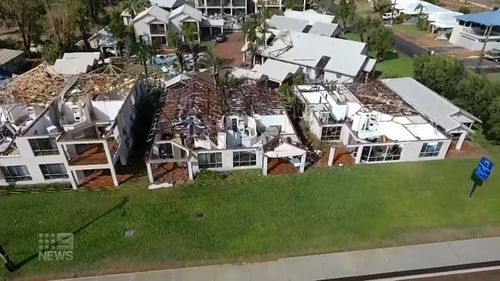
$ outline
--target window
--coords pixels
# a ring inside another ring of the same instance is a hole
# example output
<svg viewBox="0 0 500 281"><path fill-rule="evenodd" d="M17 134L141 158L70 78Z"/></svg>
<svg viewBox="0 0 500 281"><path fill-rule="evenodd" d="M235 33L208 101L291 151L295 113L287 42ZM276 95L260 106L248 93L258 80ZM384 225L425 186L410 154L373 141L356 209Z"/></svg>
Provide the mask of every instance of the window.
<svg viewBox="0 0 500 281"><path fill-rule="evenodd" d="M218 168L222 167L222 153L218 152L219 153L202 153L198 154L199 166L200 169L214 168Z"/></svg>
<svg viewBox="0 0 500 281"><path fill-rule="evenodd" d="M255 166L256 164L256 156L255 152L251 151L236 151L238 152L233 152L233 167L251 166Z"/></svg>
<svg viewBox="0 0 500 281"><path fill-rule="evenodd" d="M28 141L32 149L35 156L51 155L55 155L59 154L59 151L57 147L56 142L54 138L38 138L34 139L29 139Z"/></svg>
<svg viewBox="0 0 500 281"><path fill-rule="evenodd" d="M160 143L162 144L158 144L159 153L159 157L165 159L170 159L174 158L172 146L172 144L168 143Z"/></svg>
<svg viewBox="0 0 500 281"><path fill-rule="evenodd" d="M231 118L231 127L234 132L237 132L238 130L238 119L236 118Z"/></svg>
<svg viewBox="0 0 500 281"><path fill-rule="evenodd" d="M41 171L45 179L53 179L64 178L68 178L68 174L67 173L64 165L62 164L42 164L44 165L39 165Z"/></svg>
<svg viewBox="0 0 500 281"><path fill-rule="evenodd" d="M419 157L434 157L439 155L442 146L442 142L439 142L435 143L424 143L420 152Z"/></svg>
<svg viewBox="0 0 500 281"><path fill-rule="evenodd" d="M364 146L362 151L361 160L368 162L394 161L399 160L402 152L402 147L398 145L375 145L371 146Z"/></svg>
<svg viewBox="0 0 500 281"><path fill-rule="evenodd" d="M29 172L24 164L23 166L11 166L1 167L1 170L4 175L6 181L9 182L28 181L32 180L31 175L30 177Z"/></svg>
<svg viewBox="0 0 500 281"><path fill-rule="evenodd" d="M336 127L323 127L322 129L321 140L328 141L339 141L340 139L341 131L342 127L338 126Z"/></svg>

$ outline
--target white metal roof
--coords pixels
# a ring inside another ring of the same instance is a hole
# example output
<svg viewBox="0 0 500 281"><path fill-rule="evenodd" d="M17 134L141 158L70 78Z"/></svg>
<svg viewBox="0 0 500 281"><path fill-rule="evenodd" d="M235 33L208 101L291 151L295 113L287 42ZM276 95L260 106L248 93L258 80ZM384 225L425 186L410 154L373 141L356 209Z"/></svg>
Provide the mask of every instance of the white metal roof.
<svg viewBox="0 0 500 281"><path fill-rule="evenodd" d="M93 65L99 60L100 56L100 52L77 52L73 53L65 53L62 59L57 59L52 67L52 68L56 73L66 75L73 75L78 74L85 73L90 70Z"/></svg>
<svg viewBox="0 0 500 281"><path fill-rule="evenodd" d="M303 33L282 31L278 30L271 30L276 36L271 46L261 47L260 51L262 55L286 62L305 66L315 68L323 56L330 58L324 68L325 71L340 73L354 77L362 70L368 58L364 53L366 52L366 44L364 43L342 39Z"/></svg>
<svg viewBox="0 0 500 281"><path fill-rule="evenodd" d="M288 9L284 11L284 16L299 19L306 20L313 23L316 22L333 23L335 16L332 15L322 14L310 9L303 11L296 11L289 9Z"/></svg>
<svg viewBox="0 0 500 281"><path fill-rule="evenodd" d="M176 17L179 15L183 14L188 16L200 22L202 21L202 12L186 4L183 5L175 9L171 12L170 17L171 19Z"/></svg>
<svg viewBox="0 0 500 281"><path fill-rule="evenodd" d="M371 72L374 68L376 63L376 59L368 59L365 66L364 67L364 71L367 72Z"/></svg>
<svg viewBox="0 0 500 281"><path fill-rule="evenodd" d="M338 24L331 23L317 22L316 22L308 32L309 34L313 34L325 36L331 36L336 34L339 29L339 28Z"/></svg>
<svg viewBox="0 0 500 281"><path fill-rule="evenodd" d="M269 80L281 83L291 75L295 74L299 71L300 67L297 65L283 62L271 59L267 59L263 65L255 65L253 69L254 71L259 72L267 76Z"/></svg>
<svg viewBox="0 0 500 281"><path fill-rule="evenodd" d="M151 6L143 11L136 15L132 21L135 22L142 18L146 16L148 16L152 17L157 20L166 23L168 23L170 14L169 12L157 6Z"/></svg>
<svg viewBox="0 0 500 281"><path fill-rule="evenodd" d="M171 9L186 3L186 1L184 0L149 0L150 4L152 5L156 5L160 7L169 8Z"/></svg>
<svg viewBox="0 0 500 281"><path fill-rule="evenodd" d="M405 78L399 78L382 80L388 87L423 115L441 127L447 132L450 132L461 127L460 122L453 116L457 114L465 115L472 118L476 121L480 121L479 120L456 106L448 100L438 94L412 78L407 77Z"/></svg>
<svg viewBox="0 0 500 281"><path fill-rule="evenodd" d="M235 69L231 71L231 74L237 78L245 78L254 80L258 80L261 79L262 75L263 74L259 71L253 70L254 69L235 68Z"/></svg>
<svg viewBox="0 0 500 281"><path fill-rule="evenodd" d="M23 51L11 49L4 49L0 48L0 65L2 65L22 55L23 53Z"/></svg>

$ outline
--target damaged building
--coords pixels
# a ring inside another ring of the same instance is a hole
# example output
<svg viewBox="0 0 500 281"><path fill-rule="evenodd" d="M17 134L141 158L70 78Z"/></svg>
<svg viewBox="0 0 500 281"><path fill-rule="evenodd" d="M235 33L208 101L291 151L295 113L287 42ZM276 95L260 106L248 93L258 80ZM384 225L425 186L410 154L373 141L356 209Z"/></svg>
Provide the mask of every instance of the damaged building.
<svg viewBox="0 0 500 281"><path fill-rule="evenodd" d="M179 79L174 78L174 82L166 82L169 86L162 100L162 106L155 115L149 138L151 148L147 157L148 176L151 183L162 184L173 184L193 180L196 174L203 170L226 171L245 169L262 169L265 175L272 170L270 166L280 159L298 172L304 172L306 151L302 148L294 127L287 114L285 105L277 92L254 83L244 83L235 88L218 89L212 84L195 78Z"/></svg>
<svg viewBox="0 0 500 281"><path fill-rule="evenodd" d="M10 140L10 145L3 148L0 163L2 174L0 185L27 184L34 184L56 182L69 182L74 189L83 186L118 186L123 177L117 172L118 167L127 164L133 142L132 129L136 112L135 105L144 91L140 80L111 65L108 65L89 73L68 77L50 74L45 66L27 73L10 84L0 95L3 99L15 92L14 96L19 97L21 93L33 100L19 100L18 103L23 104L24 113L17 117L4 115L3 128L15 128L9 137L4 136L4 142ZM10 103L2 102L3 107Z"/></svg>
<svg viewBox="0 0 500 281"><path fill-rule="evenodd" d="M417 161L443 159L449 149L460 150L465 140L472 132L472 123L481 121L469 113L459 108L438 94L411 78L395 78L397 79L373 80L366 83L336 84L330 86L322 85L304 85L295 87L295 92L304 104L304 119L307 123L312 134L323 143L331 146L328 158L328 165L332 165L341 159L343 164L406 161Z"/></svg>

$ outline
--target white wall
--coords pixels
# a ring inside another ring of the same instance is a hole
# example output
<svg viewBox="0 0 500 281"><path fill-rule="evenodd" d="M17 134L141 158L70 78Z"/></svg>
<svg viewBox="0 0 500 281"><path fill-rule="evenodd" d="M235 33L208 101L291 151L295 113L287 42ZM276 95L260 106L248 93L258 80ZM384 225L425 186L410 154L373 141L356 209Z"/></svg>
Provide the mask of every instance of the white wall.
<svg viewBox="0 0 500 281"><path fill-rule="evenodd" d="M98 101L93 100L92 103L94 121L105 121L114 120L117 116L124 103L124 101L120 100Z"/></svg>
<svg viewBox="0 0 500 281"><path fill-rule="evenodd" d="M45 180L41 171L39 165L44 164L63 164L65 163L63 154L55 155L47 155L35 156L27 139L32 139L35 137L17 137L15 141L20 153L18 156L0 156L0 166L20 166L25 165L32 179L31 181L21 181L14 183L19 185L30 184L46 184L58 182L69 183L69 178L61 179L57 179ZM0 186L6 186L10 184L5 181L4 176L0 171ZM47 137L45 136L41 138Z"/></svg>
<svg viewBox="0 0 500 281"><path fill-rule="evenodd" d="M222 153L222 168L211 168L207 170L218 171L243 170L252 169L262 169L264 153L263 149L253 148L244 148L246 149L222 150L211 150L206 152L213 153L218 152ZM239 152L239 151L243 152L244 151L252 151L256 153L256 165L252 166L234 167L233 164L233 152ZM197 160L193 161L193 173L196 174L200 172L199 166Z"/></svg>

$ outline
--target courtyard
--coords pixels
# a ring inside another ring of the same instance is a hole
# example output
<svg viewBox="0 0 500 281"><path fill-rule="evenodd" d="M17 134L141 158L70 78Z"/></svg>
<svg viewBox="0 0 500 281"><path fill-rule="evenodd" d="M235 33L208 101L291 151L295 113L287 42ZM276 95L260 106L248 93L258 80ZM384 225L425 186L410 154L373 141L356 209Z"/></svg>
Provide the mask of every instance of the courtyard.
<svg viewBox="0 0 500 281"><path fill-rule="evenodd" d="M500 177L497 173L469 199L469 193L472 187L471 174L478 159L352 166L339 168L314 168L301 175L262 176L260 171L235 172L225 177L210 173L200 176L193 185L152 191L148 191L145 177L130 181L122 187L106 191L61 192L30 194L1 195L0 232L3 246L19 267L17 272L10 274L0 270L1 278L31 280L198 265L215 263L270 260L279 257L321 253L487 236L500 235L500 189ZM38 233L70 232L74 234L74 258L70 261L47 262L38 260ZM124 237L127 230L133 230L132 237Z"/></svg>

